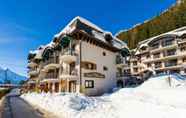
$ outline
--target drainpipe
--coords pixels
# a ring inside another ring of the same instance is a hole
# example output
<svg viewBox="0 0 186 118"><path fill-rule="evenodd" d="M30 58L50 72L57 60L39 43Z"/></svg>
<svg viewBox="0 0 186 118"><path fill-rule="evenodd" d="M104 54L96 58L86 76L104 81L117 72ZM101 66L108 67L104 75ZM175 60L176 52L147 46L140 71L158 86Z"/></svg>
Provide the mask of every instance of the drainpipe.
<svg viewBox="0 0 186 118"><path fill-rule="evenodd" d="M70 55L72 55L72 39L70 39L70 49L69 52L70 50Z"/></svg>
<svg viewBox="0 0 186 118"><path fill-rule="evenodd" d="M79 70L79 74L80 88L80 94L82 91L82 74L81 76L82 72L81 67L82 63L81 65L82 55L82 40L80 40L79 45L80 50L79 55L79 65L80 63Z"/></svg>

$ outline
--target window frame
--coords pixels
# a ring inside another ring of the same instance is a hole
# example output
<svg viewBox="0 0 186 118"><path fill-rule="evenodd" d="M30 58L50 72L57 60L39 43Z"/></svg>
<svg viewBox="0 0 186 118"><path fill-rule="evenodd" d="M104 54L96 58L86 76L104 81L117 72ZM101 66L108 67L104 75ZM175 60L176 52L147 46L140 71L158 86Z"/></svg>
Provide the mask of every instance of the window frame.
<svg viewBox="0 0 186 118"><path fill-rule="evenodd" d="M108 71L108 67L104 66L103 67L103 71Z"/></svg>
<svg viewBox="0 0 186 118"><path fill-rule="evenodd" d="M94 80L85 80L85 88L94 88Z"/></svg>
<svg viewBox="0 0 186 118"><path fill-rule="evenodd" d="M104 56L106 56L106 52L104 50L102 54Z"/></svg>
<svg viewBox="0 0 186 118"><path fill-rule="evenodd" d="M83 61L81 67L87 70L97 70L97 65L94 63L86 61Z"/></svg>

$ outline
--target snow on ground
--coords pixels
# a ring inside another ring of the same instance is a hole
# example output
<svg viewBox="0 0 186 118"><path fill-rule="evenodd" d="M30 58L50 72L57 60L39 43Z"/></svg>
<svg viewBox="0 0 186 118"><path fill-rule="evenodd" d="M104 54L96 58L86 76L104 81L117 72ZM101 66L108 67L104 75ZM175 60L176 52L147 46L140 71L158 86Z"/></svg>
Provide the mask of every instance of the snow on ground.
<svg viewBox="0 0 186 118"><path fill-rule="evenodd" d="M125 88L115 92L112 94L106 94L102 96L98 97L88 97L78 94L62 93L54 94L44 93L40 94L34 93L30 93L22 95L21 97L26 100L33 105L37 105L46 110L52 112L56 115L62 118L137 118L135 117L144 118L182 118L186 118L186 88L184 85L171 87L167 86L166 80L160 79L151 79L146 82L141 86L137 88Z"/></svg>
<svg viewBox="0 0 186 118"><path fill-rule="evenodd" d="M0 87L0 90L6 90L6 88Z"/></svg>

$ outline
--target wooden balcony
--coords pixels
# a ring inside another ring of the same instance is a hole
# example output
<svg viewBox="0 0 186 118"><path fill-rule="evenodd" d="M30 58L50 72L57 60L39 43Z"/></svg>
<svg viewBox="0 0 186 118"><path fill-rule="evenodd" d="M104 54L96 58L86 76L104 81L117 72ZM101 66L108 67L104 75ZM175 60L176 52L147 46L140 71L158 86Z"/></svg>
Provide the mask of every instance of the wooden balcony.
<svg viewBox="0 0 186 118"><path fill-rule="evenodd" d="M173 59L175 59L181 56L182 55L184 54L178 54L180 55L174 54L176 55L171 55L163 57L164 56L160 56L160 58L151 59L153 58L145 60L144 59L144 63L155 62L159 61L163 61ZM184 55L186 55L185 53Z"/></svg>
<svg viewBox="0 0 186 118"><path fill-rule="evenodd" d="M46 74L43 80L41 81L44 82L58 82L59 81L58 74L57 72L52 72L54 73L46 73Z"/></svg>
<svg viewBox="0 0 186 118"><path fill-rule="evenodd" d="M70 64L71 63L76 61L76 58L75 51L69 49L69 50L64 51L61 55L60 59L62 62Z"/></svg>
<svg viewBox="0 0 186 118"><path fill-rule="evenodd" d="M66 70L64 70L60 76L60 79L69 79L70 80L79 78L78 77L78 73L76 69L72 69L70 72L67 68Z"/></svg>
<svg viewBox="0 0 186 118"><path fill-rule="evenodd" d="M121 68L127 65L126 61L123 57L119 56L116 56L116 66L120 68Z"/></svg>
<svg viewBox="0 0 186 118"><path fill-rule="evenodd" d="M36 70L29 70L28 73L29 76L35 76L39 74L39 71L35 69Z"/></svg>
<svg viewBox="0 0 186 118"><path fill-rule="evenodd" d="M153 49L152 48L150 52L153 53L162 52L160 51L171 49L177 48L179 46L177 44L173 44L171 45L163 46L159 46L159 48Z"/></svg>
<svg viewBox="0 0 186 118"><path fill-rule="evenodd" d="M44 64L44 66L43 70L46 72L49 70L53 70L59 68L60 66L58 59L53 59L55 58L47 60Z"/></svg>
<svg viewBox="0 0 186 118"><path fill-rule="evenodd" d="M28 64L28 68L33 68L37 66L37 63L33 62L29 62Z"/></svg>

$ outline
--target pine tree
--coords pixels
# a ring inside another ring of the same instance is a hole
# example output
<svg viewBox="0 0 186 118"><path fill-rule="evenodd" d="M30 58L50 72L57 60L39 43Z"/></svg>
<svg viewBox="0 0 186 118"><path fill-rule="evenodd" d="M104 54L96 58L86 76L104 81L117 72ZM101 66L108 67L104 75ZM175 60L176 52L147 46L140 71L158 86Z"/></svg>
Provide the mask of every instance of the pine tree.
<svg viewBox="0 0 186 118"><path fill-rule="evenodd" d="M127 42L130 49L136 48L137 45L139 41L142 41L149 38L166 32L179 28L183 26L186 26L186 0L182 0L180 4L176 4L176 5L170 8L169 9L169 10L159 15L159 14L151 20L147 22L133 28L127 31L121 33L117 35L118 38Z"/></svg>

